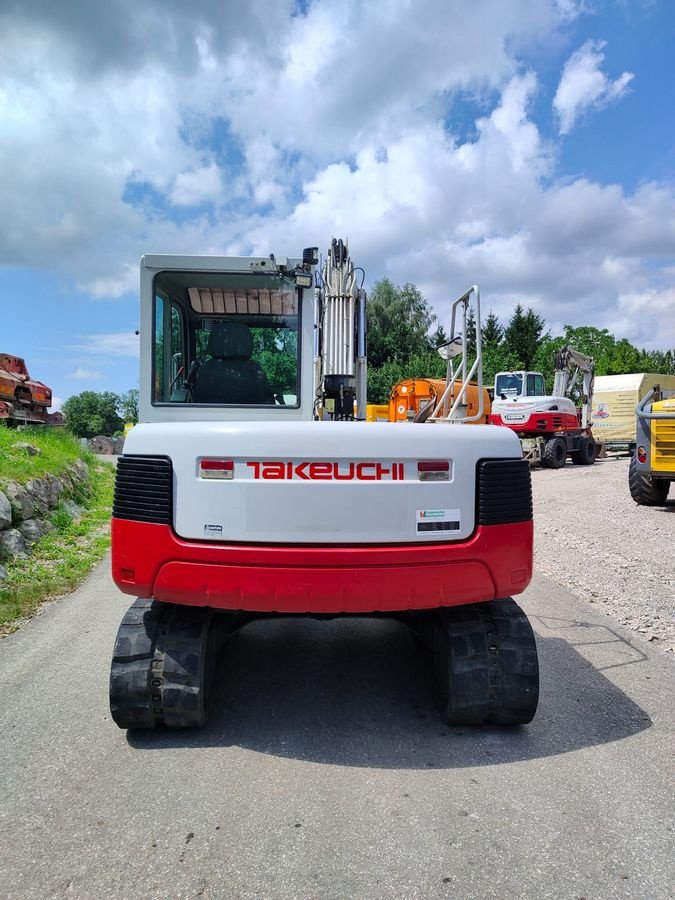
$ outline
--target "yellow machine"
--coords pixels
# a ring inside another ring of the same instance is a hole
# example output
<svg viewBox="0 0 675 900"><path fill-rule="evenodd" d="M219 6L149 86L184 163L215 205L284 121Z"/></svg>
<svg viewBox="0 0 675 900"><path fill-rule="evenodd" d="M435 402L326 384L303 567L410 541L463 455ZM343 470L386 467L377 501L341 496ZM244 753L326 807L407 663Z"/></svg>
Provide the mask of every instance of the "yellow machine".
<svg viewBox="0 0 675 900"><path fill-rule="evenodd" d="M656 506L665 505L668 495L671 483L675 481L675 391L664 391L657 383L636 406L636 449L629 468L629 486L632 498L640 505Z"/></svg>
<svg viewBox="0 0 675 900"><path fill-rule="evenodd" d="M394 422L411 421L428 407L433 406L441 399L446 388L446 381L442 379L418 378L409 378L401 381L392 388L388 410L388 420ZM477 384L470 382L467 388L466 395L467 415L475 416L479 407L479 390ZM491 410L490 398L487 389L483 388L483 415L479 421L472 424L486 424ZM458 379L455 383L456 393L461 389L461 383Z"/></svg>

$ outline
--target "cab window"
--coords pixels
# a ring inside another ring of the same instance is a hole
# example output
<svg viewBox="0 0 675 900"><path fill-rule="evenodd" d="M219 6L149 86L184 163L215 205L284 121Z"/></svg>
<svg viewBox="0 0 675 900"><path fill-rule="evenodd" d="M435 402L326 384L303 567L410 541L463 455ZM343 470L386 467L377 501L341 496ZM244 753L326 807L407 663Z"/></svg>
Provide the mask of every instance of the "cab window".
<svg viewBox="0 0 675 900"><path fill-rule="evenodd" d="M543 376L538 373L528 373L527 378L527 396L541 396L545 395L545 389Z"/></svg>
<svg viewBox="0 0 675 900"><path fill-rule="evenodd" d="M206 405L241 406L299 406L300 348L298 333L300 317L300 294L293 279L269 276L171 272L158 275L155 280L157 298L155 312L154 402Z"/></svg>

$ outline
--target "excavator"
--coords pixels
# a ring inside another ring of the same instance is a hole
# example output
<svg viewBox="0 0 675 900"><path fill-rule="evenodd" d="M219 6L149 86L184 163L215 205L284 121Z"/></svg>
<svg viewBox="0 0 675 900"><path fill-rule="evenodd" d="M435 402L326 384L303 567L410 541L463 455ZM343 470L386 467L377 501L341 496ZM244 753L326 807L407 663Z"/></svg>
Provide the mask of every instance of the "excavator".
<svg viewBox="0 0 675 900"><path fill-rule="evenodd" d="M533 531L530 471L516 434L506 427L465 428L482 409L469 413L465 389L441 399L438 416L404 429L393 423L366 423L366 293L345 241L333 239L323 262L314 246L297 256L217 257L146 255L141 260L140 422L130 431L117 467L112 520L112 575L119 590L135 598L120 624L110 670L110 706L113 720L121 729L204 726L217 693L217 660L228 651L230 637L253 620L301 615L323 620L344 616L396 618L409 627L436 682L442 718L456 725L521 725L532 721L538 704L539 666L532 626L512 596L525 591L532 574ZM475 380L482 407L479 292L475 285L453 304L451 338L444 350L463 383ZM467 314L477 307L477 359L469 359L466 335Z"/></svg>
<svg viewBox="0 0 675 900"><path fill-rule="evenodd" d="M11 426L27 424L59 424L63 421L60 413L47 413L52 401L52 390L44 384L31 378L24 359L15 355L0 353L0 420Z"/></svg>
<svg viewBox="0 0 675 900"><path fill-rule="evenodd" d="M591 415L595 366L593 359L569 347L564 347L556 353L554 363L555 368L553 394L546 395L544 377L541 373L528 371L500 372L495 376L494 398L489 419L491 424L505 426L515 432L522 441L524 458L548 468L562 468L568 456L578 465L593 465L597 454L597 445L591 432Z"/></svg>

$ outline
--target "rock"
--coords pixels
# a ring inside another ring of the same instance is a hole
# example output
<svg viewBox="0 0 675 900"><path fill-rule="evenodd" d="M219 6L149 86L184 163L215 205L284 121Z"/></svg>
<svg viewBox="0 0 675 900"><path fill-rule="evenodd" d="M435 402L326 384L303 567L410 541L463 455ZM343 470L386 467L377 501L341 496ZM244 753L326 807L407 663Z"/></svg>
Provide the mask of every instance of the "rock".
<svg viewBox="0 0 675 900"><path fill-rule="evenodd" d="M14 445L14 449L19 450L24 452L30 456L36 456L41 454L41 450L37 447L27 442L19 442Z"/></svg>
<svg viewBox="0 0 675 900"><path fill-rule="evenodd" d="M113 439L102 435L99 435L89 440L88 446L92 453L103 455L112 455L114 452L114 448Z"/></svg>
<svg viewBox="0 0 675 900"><path fill-rule="evenodd" d="M0 531L10 527L12 523L12 508L6 495L0 490Z"/></svg>
<svg viewBox="0 0 675 900"><path fill-rule="evenodd" d="M0 582L6 579L7 577L7 572L5 568L1 565L0 566Z"/></svg>
<svg viewBox="0 0 675 900"><path fill-rule="evenodd" d="M8 529L0 532L0 558L7 560L16 559L28 559L26 544L22 535L17 529Z"/></svg>
<svg viewBox="0 0 675 900"><path fill-rule="evenodd" d="M32 498L26 489L15 481L10 481L5 485L4 492L11 505L12 513L12 520L14 524L32 517L34 513L34 504Z"/></svg>
<svg viewBox="0 0 675 900"><path fill-rule="evenodd" d="M66 470L57 477L62 487L62 493L69 495L73 493L74 487L73 480L70 474Z"/></svg>
<svg viewBox="0 0 675 900"><path fill-rule="evenodd" d="M35 478L26 483L26 489L33 501L36 512L41 516L46 515L49 509L49 499L50 493L47 480Z"/></svg>
<svg viewBox="0 0 675 900"><path fill-rule="evenodd" d="M82 516L83 510L77 503L70 499L64 499L61 504L62 508L73 520L77 521Z"/></svg>
<svg viewBox="0 0 675 900"><path fill-rule="evenodd" d="M57 477L50 473L45 476L45 480L47 484L49 508L53 509L56 508L59 502L60 496L63 491L63 486L61 482Z"/></svg>
<svg viewBox="0 0 675 900"><path fill-rule="evenodd" d="M27 546L29 546L37 542L48 530L47 523L42 520L30 519L23 522L19 525L17 530L21 533Z"/></svg>
<svg viewBox="0 0 675 900"><path fill-rule="evenodd" d="M87 466L82 459L76 459L69 467L69 472L76 482L83 482L88 481L89 475L89 471Z"/></svg>

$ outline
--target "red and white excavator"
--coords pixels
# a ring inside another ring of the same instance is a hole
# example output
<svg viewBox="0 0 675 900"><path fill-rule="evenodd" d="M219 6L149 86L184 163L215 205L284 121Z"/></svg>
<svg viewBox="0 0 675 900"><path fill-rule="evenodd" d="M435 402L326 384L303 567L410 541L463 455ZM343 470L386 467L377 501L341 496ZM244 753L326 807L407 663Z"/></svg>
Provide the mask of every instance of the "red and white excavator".
<svg viewBox="0 0 675 900"><path fill-rule="evenodd" d="M150 255L141 260L140 423L130 431L117 470L112 523L112 573L118 588L136 598L120 625L111 666L110 701L113 719L121 728L204 725L213 693L216 653L227 652L228 635L257 618L299 615L318 617L385 615L401 619L420 637L438 681L444 719L454 724L521 724L532 720L538 700L538 662L534 636L526 616L510 596L524 591L531 579L533 530L530 474L515 433L503 427L464 428L469 415L461 392L432 423L401 428L391 422L374 426L366 422L366 297L345 243L334 239L321 268L317 248L306 248L300 257L209 257ZM453 326L447 354L462 357L456 370L465 382L481 377L480 360L467 362L466 315L475 303L480 336L479 293L474 287L453 304Z"/></svg>
<svg viewBox="0 0 675 900"><path fill-rule="evenodd" d="M576 465L593 465L598 450L591 431L591 417L594 377L594 359L566 346L556 353L553 395L546 395L543 375L538 372L525 371L501 372L496 375L490 423L508 427L520 437L525 458L549 468L564 467L568 454Z"/></svg>

